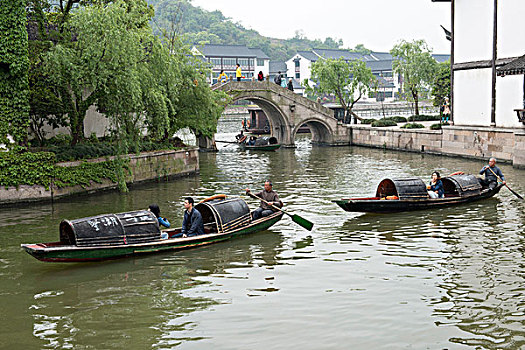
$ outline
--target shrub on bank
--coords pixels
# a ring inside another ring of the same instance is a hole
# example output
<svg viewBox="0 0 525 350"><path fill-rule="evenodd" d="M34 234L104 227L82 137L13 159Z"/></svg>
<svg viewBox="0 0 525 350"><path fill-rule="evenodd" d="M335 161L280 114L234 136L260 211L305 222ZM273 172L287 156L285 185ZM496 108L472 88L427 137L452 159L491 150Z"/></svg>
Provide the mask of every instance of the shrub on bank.
<svg viewBox="0 0 525 350"><path fill-rule="evenodd" d="M420 121L438 121L440 120L440 116L438 115L412 115L414 116L410 116L408 119L409 122Z"/></svg>
<svg viewBox="0 0 525 350"><path fill-rule="evenodd" d="M387 119L391 119L397 123L406 122L407 122L407 118L400 116L394 116Z"/></svg>
<svg viewBox="0 0 525 350"><path fill-rule="evenodd" d="M0 186L11 187L17 187L20 185L41 185L48 189L52 182L59 187L80 185L84 187L89 185L91 181L99 183L104 179L108 179L113 182L117 182L117 161L108 161L96 163L88 163L86 162L74 167L62 167L55 165L56 161L55 153L47 152L27 152L23 153L7 152L0 152Z"/></svg>
<svg viewBox="0 0 525 350"><path fill-rule="evenodd" d="M367 118L365 119L364 119L360 122L363 124L371 124L375 121L377 120L372 118Z"/></svg>
<svg viewBox="0 0 525 350"><path fill-rule="evenodd" d="M442 129L442 125L439 123L435 124L432 124L429 128L432 130L440 130Z"/></svg>
<svg viewBox="0 0 525 350"><path fill-rule="evenodd" d="M424 125L417 123L408 123L400 127L406 129L411 129L424 128Z"/></svg>
<svg viewBox="0 0 525 350"><path fill-rule="evenodd" d="M389 119L378 119L380 120L376 120L373 122L371 124L372 127L384 127L395 126L398 124L394 121Z"/></svg>
<svg viewBox="0 0 525 350"><path fill-rule="evenodd" d="M92 142L80 143L73 146L69 144L58 141L58 144L50 144L46 147L38 147L39 151L51 152L55 154L57 162L73 161L113 156L118 154L118 149L115 143L111 141L93 141ZM178 137L177 138L160 143L149 140L144 140L140 143L138 151L143 152L171 149L178 149L186 146ZM130 154L135 151L130 149Z"/></svg>

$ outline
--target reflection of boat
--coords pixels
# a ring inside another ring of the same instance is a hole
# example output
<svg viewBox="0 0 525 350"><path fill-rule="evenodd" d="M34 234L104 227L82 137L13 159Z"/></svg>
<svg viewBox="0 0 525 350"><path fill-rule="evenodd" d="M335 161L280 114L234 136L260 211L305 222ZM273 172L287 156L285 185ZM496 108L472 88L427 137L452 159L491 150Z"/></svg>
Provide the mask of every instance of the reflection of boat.
<svg viewBox="0 0 525 350"><path fill-rule="evenodd" d="M444 198L430 199L425 184L420 178L390 179L383 179L378 186L375 197L361 198L352 198L337 200L333 201L346 211L353 212L371 212L384 213L437 208L476 201L494 196L501 188L501 184L492 189L482 187L478 178L472 175L455 175L441 178L445 192Z"/></svg>
<svg viewBox="0 0 525 350"><path fill-rule="evenodd" d="M145 253L184 249L210 244L229 239L235 236L252 233L268 229L282 218L283 213L277 212L257 220L252 220L251 213L245 201L239 198L226 199L221 198L199 203L196 207L202 215L206 234L183 238L171 238L181 232L180 228L163 230L169 235L168 239L160 239L161 233L156 217L148 211L139 211L116 214L110 214L74 220L64 220L60 225L60 241L49 243L23 244L22 247L32 256L42 261L61 262L80 262L112 259Z"/></svg>
<svg viewBox="0 0 525 350"><path fill-rule="evenodd" d="M266 137L260 137L255 140L255 144L253 145L249 145L247 144L247 140L245 137L244 141L239 144L242 150L248 150L269 151L273 151L281 147L281 146L276 138L272 136L268 137L264 136Z"/></svg>

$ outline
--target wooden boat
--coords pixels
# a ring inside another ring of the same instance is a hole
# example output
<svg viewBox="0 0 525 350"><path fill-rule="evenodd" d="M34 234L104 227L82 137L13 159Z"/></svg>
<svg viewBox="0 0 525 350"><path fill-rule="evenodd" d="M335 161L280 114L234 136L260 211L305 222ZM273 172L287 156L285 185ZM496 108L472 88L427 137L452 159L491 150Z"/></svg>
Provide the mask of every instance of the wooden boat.
<svg viewBox="0 0 525 350"><path fill-rule="evenodd" d="M428 194L425 183L419 178L385 179L380 182L377 189L375 197L359 198L350 198L333 201L346 211L353 212L361 212L384 213L438 208L465 203L472 202L491 197L498 193L503 185L499 184L493 189L482 187L478 178L473 175L466 175L462 174L449 176L441 178L445 192L444 198L431 199Z"/></svg>
<svg viewBox="0 0 525 350"><path fill-rule="evenodd" d="M220 198L199 203L195 206L202 216L206 234L184 238L175 236L181 232L181 228L162 230L168 234L168 239L161 239L161 231L156 217L150 212L145 210L116 214L110 214L74 220L63 220L60 225L60 241L48 243L22 244L23 249L38 260L50 262L84 262L106 260L141 254L192 248L222 241L241 235L252 233L268 229L282 218L283 212L277 212L257 220L252 220L251 213L245 201L239 198L226 199Z"/></svg>
<svg viewBox="0 0 525 350"><path fill-rule="evenodd" d="M276 138L272 136L273 137L260 137L256 139L255 144L256 145L248 145L247 143L247 139L244 139L244 141L240 142L239 145L242 150L246 150L269 151L273 151L279 149L281 146Z"/></svg>

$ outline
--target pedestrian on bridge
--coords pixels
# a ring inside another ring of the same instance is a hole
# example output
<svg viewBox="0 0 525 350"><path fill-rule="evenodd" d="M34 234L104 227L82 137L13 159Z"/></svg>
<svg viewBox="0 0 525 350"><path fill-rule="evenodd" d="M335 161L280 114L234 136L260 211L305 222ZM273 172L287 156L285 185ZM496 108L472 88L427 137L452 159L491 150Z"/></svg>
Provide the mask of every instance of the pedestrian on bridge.
<svg viewBox="0 0 525 350"><path fill-rule="evenodd" d="M281 72L279 71L277 75L274 78L274 83L280 86L281 84L282 79L281 78Z"/></svg>
<svg viewBox="0 0 525 350"><path fill-rule="evenodd" d="M241 81L242 75L242 71L239 64L236 64L237 68L236 69L236 75L237 81Z"/></svg>
<svg viewBox="0 0 525 350"><path fill-rule="evenodd" d="M292 91L293 92L294 90L292 78L290 78L287 85L288 90Z"/></svg>

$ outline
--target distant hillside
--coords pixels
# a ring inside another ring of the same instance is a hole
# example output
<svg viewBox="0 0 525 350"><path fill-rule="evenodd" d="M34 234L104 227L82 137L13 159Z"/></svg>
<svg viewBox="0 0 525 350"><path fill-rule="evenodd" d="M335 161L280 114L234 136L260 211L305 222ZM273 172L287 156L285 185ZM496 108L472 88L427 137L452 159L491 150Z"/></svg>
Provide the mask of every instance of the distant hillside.
<svg viewBox="0 0 525 350"><path fill-rule="evenodd" d="M155 16L152 26L156 34L161 34L164 29L170 32L174 31L179 34L184 34L190 43L233 44L242 44L251 47L259 47L274 60L286 61L299 50L309 50L313 48L319 48L336 49L343 45L342 39L334 39L329 37L322 41L318 39L310 41L299 33L293 38L285 40L261 36L257 31L244 28L243 26L227 18L219 11L210 12L199 7L193 6L189 0L147 0L155 9Z"/></svg>

